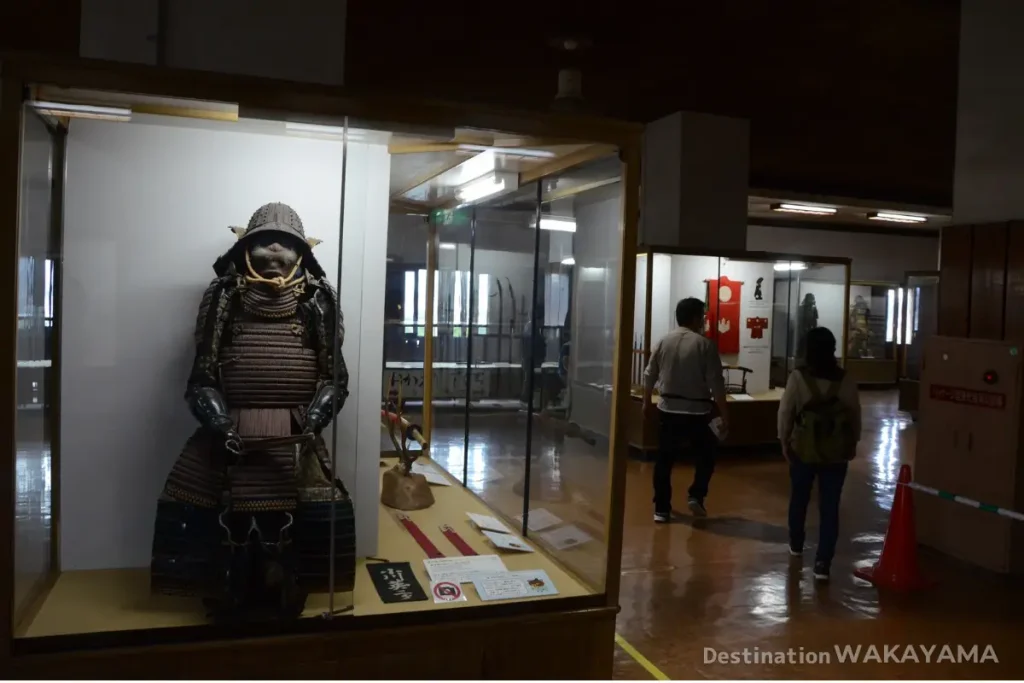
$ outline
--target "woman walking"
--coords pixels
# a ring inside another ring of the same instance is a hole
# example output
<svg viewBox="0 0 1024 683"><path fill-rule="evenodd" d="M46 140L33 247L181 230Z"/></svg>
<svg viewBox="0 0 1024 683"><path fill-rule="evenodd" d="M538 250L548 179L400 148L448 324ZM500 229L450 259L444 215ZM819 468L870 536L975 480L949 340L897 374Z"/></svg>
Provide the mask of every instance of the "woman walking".
<svg viewBox="0 0 1024 683"><path fill-rule="evenodd" d="M790 374L778 415L778 435L790 469L791 491L789 510L790 554L797 557L802 556L805 539L805 520L814 480L818 481L820 529L814 568L814 579L827 582L838 538L840 498L850 460L855 456L861 428L861 414L856 383L846 375L835 357L836 339L828 328L818 327L808 331L805 341L806 357L802 367Z"/></svg>

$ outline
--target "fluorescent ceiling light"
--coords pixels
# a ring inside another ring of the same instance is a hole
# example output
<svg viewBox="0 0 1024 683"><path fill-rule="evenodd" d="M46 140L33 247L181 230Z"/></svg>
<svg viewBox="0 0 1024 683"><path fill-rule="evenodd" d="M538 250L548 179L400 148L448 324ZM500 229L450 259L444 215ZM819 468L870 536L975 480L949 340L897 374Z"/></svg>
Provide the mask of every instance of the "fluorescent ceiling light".
<svg viewBox="0 0 1024 683"><path fill-rule="evenodd" d="M575 265L575 261L574 257L570 256L565 258L561 260L561 264L564 265L569 266L573 266Z"/></svg>
<svg viewBox="0 0 1024 683"><path fill-rule="evenodd" d="M130 108L50 102L37 101L27 103L42 114L58 117L78 118L117 121L130 121L132 112Z"/></svg>
<svg viewBox="0 0 1024 683"><path fill-rule="evenodd" d="M471 181L463 185L456 190L456 194L459 200L464 203L472 203L508 190L515 190L517 186L515 174L493 172Z"/></svg>
<svg viewBox="0 0 1024 683"><path fill-rule="evenodd" d="M927 217L916 215L902 214L883 212L873 212L867 214L868 220L873 220L889 222L906 223L922 223L927 222Z"/></svg>
<svg viewBox="0 0 1024 683"><path fill-rule="evenodd" d="M813 215L833 215L837 213L837 209L833 207L788 203L771 204L771 210L781 212L799 213Z"/></svg>
<svg viewBox="0 0 1024 683"><path fill-rule="evenodd" d="M541 230L555 231L572 233L576 233L576 220L570 217L550 216L541 216L539 223Z"/></svg>
<svg viewBox="0 0 1024 683"><path fill-rule="evenodd" d="M469 144L459 144L458 149L462 151L485 152L492 152L508 156L513 156L535 158L553 158L556 156L555 152L544 150L523 148L505 147L500 147Z"/></svg>
<svg viewBox="0 0 1024 683"><path fill-rule="evenodd" d="M453 243L440 243L439 248L443 250L455 250L457 246Z"/></svg>
<svg viewBox="0 0 1024 683"><path fill-rule="evenodd" d="M778 262L774 264L774 271L796 271L805 270L808 266L802 262Z"/></svg>

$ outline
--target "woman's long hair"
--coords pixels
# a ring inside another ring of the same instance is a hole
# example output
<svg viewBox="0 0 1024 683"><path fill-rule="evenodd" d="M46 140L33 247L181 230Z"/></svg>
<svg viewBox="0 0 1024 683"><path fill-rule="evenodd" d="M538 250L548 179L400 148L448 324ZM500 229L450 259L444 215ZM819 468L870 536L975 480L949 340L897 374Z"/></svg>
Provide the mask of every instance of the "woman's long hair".
<svg viewBox="0 0 1024 683"><path fill-rule="evenodd" d="M811 376L832 381L840 381L844 375L835 355L837 344L836 338L828 328L822 327L816 327L807 332L805 346L806 352L804 364Z"/></svg>

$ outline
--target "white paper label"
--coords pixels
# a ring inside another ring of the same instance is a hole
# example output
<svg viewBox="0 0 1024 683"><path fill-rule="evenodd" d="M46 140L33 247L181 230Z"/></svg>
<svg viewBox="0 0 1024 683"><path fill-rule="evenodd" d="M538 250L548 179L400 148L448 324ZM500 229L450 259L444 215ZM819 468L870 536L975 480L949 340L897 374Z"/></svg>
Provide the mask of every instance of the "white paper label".
<svg viewBox="0 0 1024 683"><path fill-rule="evenodd" d="M481 573L498 573L506 571L505 565L497 555L477 555L479 556L451 557L424 560L425 569L432 582L447 581L453 581L457 583L467 583L472 582L474 576Z"/></svg>
<svg viewBox="0 0 1024 683"><path fill-rule="evenodd" d="M562 520L547 510L542 508L537 508L529 512L528 523L528 528L532 531L540 531L561 524ZM522 521L523 515L519 515L515 519Z"/></svg>
<svg viewBox="0 0 1024 683"><path fill-rule="evenodd" d="M591 536L581 529L573 525L569 525L562 528L542 533L538 535L547 543L556 549L563 550L578 546L593 540Z"/></svg>
<svg viewBox="0 0 1024 683"><path fill-rule="evenodd" d="M490 530L508 534L512 533L504 523L497 519L491 516L474 513L467 513L467 515L474 524L481 530Z"/></svg>
<svg viewBox="0 0 1024 683"><path fill-rule="evenodd" d="M481 599L485 601L517 599L558 594L558 591L544 570L526 570L478 577L472 582Z"/></svg>
<svg viewBox="0 0 1024 683"><path fill-rule="evenodd" d="M531 547L511 534L498 533L493 531L486 530L482 532L496 547L501 549L512 550L523 552L534 552Z"/></svg>

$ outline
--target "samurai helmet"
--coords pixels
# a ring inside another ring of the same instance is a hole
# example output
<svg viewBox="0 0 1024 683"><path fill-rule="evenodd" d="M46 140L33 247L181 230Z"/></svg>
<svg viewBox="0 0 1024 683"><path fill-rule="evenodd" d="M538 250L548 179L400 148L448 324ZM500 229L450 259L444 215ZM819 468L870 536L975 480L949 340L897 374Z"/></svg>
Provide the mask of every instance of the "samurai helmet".
<svg viewBox="0 0 1024 683"><path fill-rule="evenodd" d="M313 255L312 250L322 240L307 237L301 219L295 210L284 203L267 203L254 212L245 228L233 226L230 228L239 240L213 266L218 275L225 273L230 263L237 263L247 250L246 242L254 235L267 232L276 232L288 235L296 239L304 268L314 276L323 278L325 274Z"/></svg>

